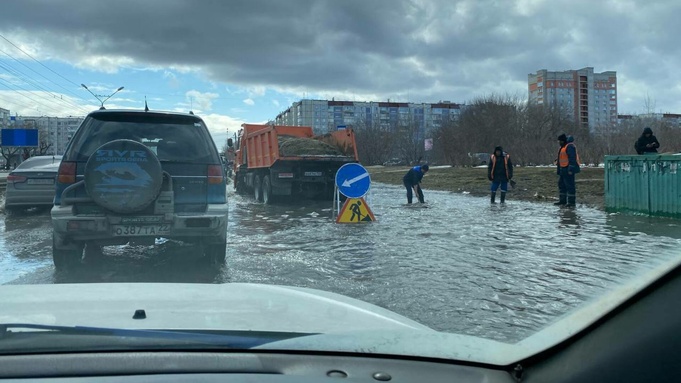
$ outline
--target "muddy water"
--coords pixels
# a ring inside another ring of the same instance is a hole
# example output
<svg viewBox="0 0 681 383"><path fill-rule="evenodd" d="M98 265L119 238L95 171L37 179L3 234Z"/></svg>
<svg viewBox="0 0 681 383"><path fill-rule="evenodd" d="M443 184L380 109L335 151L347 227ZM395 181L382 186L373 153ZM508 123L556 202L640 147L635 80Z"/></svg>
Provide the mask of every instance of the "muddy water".
<svg viewBox="0 0 681 383"><path fill-rule="evenodd" d="M338 225L331 220L331 204L310 202L283 206L255 204L251 199L232 195L231 203L227 265L220 270L195 262L193 247L169 241L150 247L123 246L106 248L106 257L73 271L56 273L51 265L51 244L49 216L43 212L3 219L0 226L0 283L147 282L176 282L209 283L247 282L302 286L336 292L385 307L436 329L507 341L520 339L634 274L663 260L680 255L681 221L614 215L582 207L575 210L558 209L551 205L514 201L511 194L506 206L490 206L488 199L426 190L428 208L406 207L402 188L379 185L374 188L369 202L379 222L365 225Z"/></svg>

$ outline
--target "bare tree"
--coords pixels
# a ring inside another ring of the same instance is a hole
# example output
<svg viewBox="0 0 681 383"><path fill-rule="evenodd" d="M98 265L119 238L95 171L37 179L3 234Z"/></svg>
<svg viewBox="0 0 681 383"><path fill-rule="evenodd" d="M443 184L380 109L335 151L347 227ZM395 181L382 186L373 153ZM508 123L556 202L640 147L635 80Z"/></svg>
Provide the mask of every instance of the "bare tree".
<svg viewBox="0 0 681 383"><path fill-rule="evenodd" d="M418 163L423 159L425 151L425 137L423 128L416 123L412 122L399 126L395 135L395 140L394 147L399 158L410 164Z"/></svg>
<svg viewBox="0 0 681 383"><path fill-rule="evenodd" d="M21 149L20 147L0 147L0 152L5 159L6 161L6 168L9 169L10 167L10 163L14 157L18 154Z"/></svg>
<svg viewBox="0 0 681 383"><path fill-rule="evenodd" d="M387 128L383 128L375 124L363 122L358 122L353 125L358 155L361 162L365 165L373 165L382 164L391 158L393 154L396 137L394 132Z"/></svg>
<svg viewBox="0 0 681 383"><path fill-rule="evenodd" d="M31 149L31 156L41 155L46 155L50 147L54 146L53 145L52 143L48 143L44 140L40 142L38 147L36 148Z"/></svg>
<svg viewBox="0 0 681 383"><path fill-rule="evenodd" d="M645 114L650 115L655 114L656 102L653 98L652 100L650 96L647 92L644 101Z"/></svg>
<svg viewBox="0 0 681 383"><path fill-rule="evenodd" d="M637 116L617 124L606 124L596 127L592 133L588 126L575 121L571 111L558 105L540 105L528 103L517 97L492 95L476 99L465 107L458 120L443 124L435 133L435 152L444 162L454 165L471 165L471 160L467 154L479 152L491 153L495 146L501 146L514 157L514 163L522 165L551 164L558 156L557 136L563 133L574 136L578 147L581 161L586 164L598 164L602 162L605 155L624 154L634 154L634 143L645 127L651 127L660 141L662 152L681 152L681 130L678 125L658 115L648 114ZM647 99L647 110L654 110L654 101Z"/></svg>

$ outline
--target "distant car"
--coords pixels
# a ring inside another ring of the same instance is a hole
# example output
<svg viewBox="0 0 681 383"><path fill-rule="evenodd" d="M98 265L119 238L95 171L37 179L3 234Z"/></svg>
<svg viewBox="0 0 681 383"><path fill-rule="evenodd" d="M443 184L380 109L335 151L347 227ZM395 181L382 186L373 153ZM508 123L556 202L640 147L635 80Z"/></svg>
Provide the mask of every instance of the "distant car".
<svg viewBox="0 0 681 383"><path fill-rule="evenodd" d="M55 180L61 160L62 156L36 156L28 159L23 162L15 169L7 175L7 184L5 198L5 212L9 214L16 213L29 208L48 208L52 207L55 193Z"/></svg>
<svg viewBox="0 0 681 383"><path fill-rule="evenodd" d="M103 246L120 245L130 242L154 246L156 238L174 239L198 245L198 255L214 264L221 264L225 262L228 209L224 168L216 147L203 120L192 114L127 110L98 110L87 116L66 149L57 177L55 202L51 212L53 231L53 260L56 268L64 268L80 263L82 257L100 253Z"/></svg>
<svg viewBox="0 0 681 383"><path fill-rule="evenodd" d="M393 158L383 163L383 166L401 166L406 165L406 162L398 158Z"/></svg>
<svg viewBox="0 0 681 383"><path fill-rule="evenodd" d="M468 154L471 159L471 165L474 166L486 165L490 159L491 155L490 153L470 153Z"/></svg>

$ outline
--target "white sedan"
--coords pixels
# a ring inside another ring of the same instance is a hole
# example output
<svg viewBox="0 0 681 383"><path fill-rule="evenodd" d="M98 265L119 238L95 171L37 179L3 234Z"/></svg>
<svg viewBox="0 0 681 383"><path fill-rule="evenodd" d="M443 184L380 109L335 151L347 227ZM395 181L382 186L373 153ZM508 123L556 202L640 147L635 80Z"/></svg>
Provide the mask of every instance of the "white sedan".
<svg viewBox="0 0 681 383"><path fill-rule="evenodd" d="M53 201L55 193L55 180L61 160L61 156L36 156L28 159L23 162L7 176L7 184L5 198L5 213L12 213L35 207L40 208L49 208L53 205Z"/></svg>

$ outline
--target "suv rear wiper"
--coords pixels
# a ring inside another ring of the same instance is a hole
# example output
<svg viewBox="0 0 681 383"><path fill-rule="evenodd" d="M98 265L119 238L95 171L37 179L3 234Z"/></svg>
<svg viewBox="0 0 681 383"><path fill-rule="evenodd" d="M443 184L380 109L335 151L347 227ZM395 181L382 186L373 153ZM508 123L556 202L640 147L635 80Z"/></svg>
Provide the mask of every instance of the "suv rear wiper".
<svg viewBox="0 0 681 383"><path fill-rule="evenodd" d="M286 333L251 331L226 331L216 330L186 331L164 330L134 329L109 328L81 326L64 326L23 323L6 323L0 325L0 344L5 339L17 334L34 334L43 333L82 336L93 336L159 339L163 340L187 342L241 349L247 349L283 339L288 339L301 336L314 335L305 333ZM14 330L39 330L37 331L11 331Z"/></svg>

